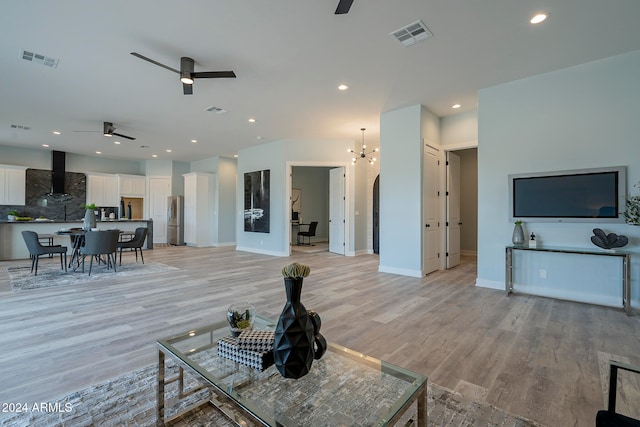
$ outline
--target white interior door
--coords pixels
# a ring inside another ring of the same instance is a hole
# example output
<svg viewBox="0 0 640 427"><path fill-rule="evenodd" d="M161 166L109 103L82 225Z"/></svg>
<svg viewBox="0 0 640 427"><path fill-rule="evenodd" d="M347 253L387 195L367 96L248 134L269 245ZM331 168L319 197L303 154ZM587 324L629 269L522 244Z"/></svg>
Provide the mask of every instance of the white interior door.
<svg viewBox="0 0 640 427"><path fill-rule="evenodd" d="M154 225L153 236L154 244L159 243L167 243L167 198L171 195L170 190L170 177L148 177L148 194L149 218L153 220Z"/></svg>
<svg viewBox="0 0 640 427"><path fill-rule="evenodd" d="M423 239L423 274L427 274L439 269L439 248L440 244L439 227L439 217L438 178L439 174L438 151L427 145L425 148L424 160L423 183L423 218L424 222Z"/></svg>
<svg viewBox="0 0 640 427"><path fill-rule="evenodd" d="M460 157L456 154L452 152L447 152L447 248L446 267L451 268L457 266L460 262L460 226L462 225L460 211Z"/></svg>
<svg viewBox="0 0 640 427"><path fill-rule="evenodd" d="M345 167L338 167L330 170L330 189L329 212L329 251L333 253L345 255Z"/></svg>

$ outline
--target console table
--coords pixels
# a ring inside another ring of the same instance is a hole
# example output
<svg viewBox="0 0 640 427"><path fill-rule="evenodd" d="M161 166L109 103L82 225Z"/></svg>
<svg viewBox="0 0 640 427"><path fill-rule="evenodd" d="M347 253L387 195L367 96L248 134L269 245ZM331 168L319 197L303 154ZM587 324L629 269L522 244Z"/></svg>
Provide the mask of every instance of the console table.
<svg viewBox="0 0 640 427"><path fill-rule="evenodd" d="M549 252L575 254L617 257L621 259L623 271L622 278L622 302L623 308L627 315L631 315L631 305L630 301L631 295L630 258L631 253L622 251L612 251L592 249L551 247L541 247L531 248L523 246L515 246L511 245L506 247L505 258L506 275L505 273L505 289L507 297L514 291L513 286L513 252L519 250L526 251Z"/></svg>

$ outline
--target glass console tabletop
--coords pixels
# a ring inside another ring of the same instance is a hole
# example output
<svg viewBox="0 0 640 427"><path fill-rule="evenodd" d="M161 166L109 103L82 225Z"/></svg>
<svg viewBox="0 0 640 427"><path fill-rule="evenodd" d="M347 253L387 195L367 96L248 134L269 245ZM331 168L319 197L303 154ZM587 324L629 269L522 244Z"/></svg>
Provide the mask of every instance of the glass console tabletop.
<svg viewBox="0 0 640 427"><path fill-rule="evenodd" d="M328 343L328 350L320 360L314 360L311 370L306 376L296 380L282 377L273 365L261 372L217 355L217 340L229 335L228 323L224 321L157 341L159 353L157 411L159 425L169 423L204 404L211 403L230 419L239 425L296 426L393 426L416 401L416 416L413 420L421 427L427 425L426 401L427 377L373 358L339 345ZM176 382L179 396L184 397L203 388L185 389L184 370L197 378L209 391L207 397L166 418L169 385ZM273 330L276 322L257 315L254 330ZM179 372L172 378L165 378L165 357L171 358L179 367Z"/></svg>

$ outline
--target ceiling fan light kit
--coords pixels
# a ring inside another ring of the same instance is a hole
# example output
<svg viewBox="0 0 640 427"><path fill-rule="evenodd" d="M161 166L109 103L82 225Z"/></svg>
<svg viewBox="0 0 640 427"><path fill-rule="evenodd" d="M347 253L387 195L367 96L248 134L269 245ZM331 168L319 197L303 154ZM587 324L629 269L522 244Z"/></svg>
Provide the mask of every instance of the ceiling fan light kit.
<svg viewBox="0 0 640 427"><path fill-rule="evenodd" d="M236 78L234 71L213 71L195 72L194 69L195 62L192 58L186 57L180 57L180 71L166 65L144 56L136 52L130 52L133 56L176 73L180 75L180 80L183 85L183 95L189 95L193 94L193 87L194 79L203 78Z"/></svg>

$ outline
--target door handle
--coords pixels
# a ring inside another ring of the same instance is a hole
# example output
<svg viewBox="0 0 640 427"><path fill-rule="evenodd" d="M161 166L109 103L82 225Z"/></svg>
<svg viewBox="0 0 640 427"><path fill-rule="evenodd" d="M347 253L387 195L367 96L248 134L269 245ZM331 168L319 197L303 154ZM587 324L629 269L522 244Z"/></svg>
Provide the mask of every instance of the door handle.
<svg viewBox="0 0 640 427"><path fill-rule="evenodd" d="M426 224L425 227L428 228L430 227L430 224Z"/></svg>
<svg viewBox="0 0 640 427"><path fill-rule="evenodd" d="M459 222L458 225L463 225L463 223L461 222Z"/></svg>

